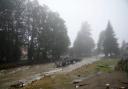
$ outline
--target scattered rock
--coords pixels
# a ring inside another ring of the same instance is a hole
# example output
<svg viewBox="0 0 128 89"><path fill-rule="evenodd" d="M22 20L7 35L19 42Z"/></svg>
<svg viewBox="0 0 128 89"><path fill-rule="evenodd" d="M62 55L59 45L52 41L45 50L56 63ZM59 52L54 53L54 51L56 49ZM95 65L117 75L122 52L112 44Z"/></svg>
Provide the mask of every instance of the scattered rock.
<svg viewBox="0 0 128 89"><path fill-rule="evenodd" d="M77 86L76 84L75 88L79 88L78 84Z"/></svg>
<svg viewBox="0 0 128 89"><path fill-rule="evenodd" d="M18 83L10 85L10 88L20 88L24 86L24 83L22 82L18 82Z"/></svg>

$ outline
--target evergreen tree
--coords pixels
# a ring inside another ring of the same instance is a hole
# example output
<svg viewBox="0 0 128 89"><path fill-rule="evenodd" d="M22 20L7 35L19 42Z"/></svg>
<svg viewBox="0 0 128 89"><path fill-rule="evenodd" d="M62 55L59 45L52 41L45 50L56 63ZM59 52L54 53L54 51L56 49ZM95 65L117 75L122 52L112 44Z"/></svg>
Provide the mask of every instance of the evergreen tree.
<svg viewBox="0 0 128 89"><path fill-rule="evenodd" d="M64 20L61 18L60 18L59 14L51 11L48 7L44 5L45 6L40 6L37 1L38 0L35 0L35 1L27 3L27 7L25 13L24 18L27 18L26 25L27 32L26 33L27 38L28 38L26 43L28 44L28 58L31 62L32 59L41 59L41 60L46 62L49 61L48 58L49 55L53 57L58 56L58 57L64 53L67 49L69 45L69 38L68 38L66 26L65 27Z"/></svg>
<svg viewBox="0 0 128 89"><path fill-rule="evenodd" d="M0 47L0 61L3 62L14 62L19 61L21 53L21 48L25 46L28 50L28 59L31 63L33 59L37 61L39 60L37 59L43 59L48 62L50 60L47 60L48 56L51 55L53 56L51 57L58 57L64 53L68 48L70 42L67 34L67 28L66 28L64 20L61 18L60 18L59 14L51 11L47 6L43 5L44 6L39 5L38 1L36 0L30 1L32 0L1 0L0 3L0 42L1 40Z"/></svg>
<svg viewBox="0 0 128 89"><path fill-rule="evenodd" d="M90 56L93 50L94 46L94 42L91 36L89 24L86 22L85 21L82 25L81 30L79 31L76 39L73 46L73 50L75 54L75 55L80 56Z"/></svg>
<svg viewBox="0 0 128 89"><path fill-rule="evenodd" d="M98 42L97 47L98 54L102 53L103 51L103 45L105 38L105 31L104 30L100 32L102 33L100 33Z"/></svg>
<svg viewBox="0 0 128 89"><path fill-rule="evenodd" d="M39 40L40 38L40 42L39 43L41 48L42 48L43 55L46 59L48 56L49 55L50 55L54 58L59 58L59 56L63 54L68 48L69 44L69 39L67 33L66 27L64 23L64 20L59 17L58 13L52 12L50 12L48 13L47 22L43 31L41 32L40 36Z"/></svg>
<svg viewBox="0 0 128 89"><path fill-rule="evenodd" d="M112 25L111 26L110 22L108 22L107 27L105 31L105 37L103 45L104 49L105 56L117 56L119 54L119 50L117 40L115 37L115 36Z"/></svg>

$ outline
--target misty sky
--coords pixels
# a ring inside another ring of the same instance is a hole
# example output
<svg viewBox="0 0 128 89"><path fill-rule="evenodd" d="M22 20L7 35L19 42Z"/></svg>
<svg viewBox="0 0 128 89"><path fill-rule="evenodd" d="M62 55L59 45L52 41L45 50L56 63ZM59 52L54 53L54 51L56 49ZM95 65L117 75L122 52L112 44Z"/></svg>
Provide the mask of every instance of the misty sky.
<svg viewBox="0 0 128 89"><path fill-rule="evenodd" d="M55 11L59 13L62 18L66 21L66 24L71 43L73 43L76 37L77 33L80 29L81 25L82 22L86 21L90 24L91 28L92 36L96 42L99 36L98 36L100 32L101 31L105 29L108 21L109 19L110 21L113 26L114 30L117 35L117 38L120 40L117 42L121 42L124 38L124 40L128 41L127 36L128 38L128 0L39 0L39 2L41 5L45 4L53 11Z"/></svg>

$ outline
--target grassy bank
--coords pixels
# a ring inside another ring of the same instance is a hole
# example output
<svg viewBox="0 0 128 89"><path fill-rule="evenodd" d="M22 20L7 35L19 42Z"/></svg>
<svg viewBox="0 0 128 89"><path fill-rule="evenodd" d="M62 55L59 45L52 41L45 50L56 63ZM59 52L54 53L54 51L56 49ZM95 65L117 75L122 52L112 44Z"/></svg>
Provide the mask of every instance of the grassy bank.
<svg viewBox="0 0 128 89"><path fill-rule="evenodd" d="M98 72L102 72L109 73L113 71L114 71L114 66L117 64L118 60L119 59L102 59L102 60L95 62L92 64L85 65L80 68L77 69L72 71L72 72L67 73L63 74L58 74L50 76L48 76L38 81L33 82L33 83L28 85L23 88L24 89L75 89L74 84L73 86L72 81L78 77L79 74L82 77L87 77L89 75L94 74Z"/></svg>

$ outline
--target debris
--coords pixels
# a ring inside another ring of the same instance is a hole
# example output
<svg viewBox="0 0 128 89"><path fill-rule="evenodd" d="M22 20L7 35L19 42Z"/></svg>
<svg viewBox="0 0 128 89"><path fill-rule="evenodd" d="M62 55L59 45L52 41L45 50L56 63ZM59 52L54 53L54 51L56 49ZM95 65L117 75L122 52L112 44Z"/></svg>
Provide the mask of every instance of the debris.
<svg viewBox="0 0 128 89"><path fill-rule="evenodd" d="M79 88L78 84L77 86L76 84L75 88Z"/></svg>
<svg viewBox="0 0 128 89"><path fill-rule="evenodd" d="M111 84L106 83L108 84L104 84L106 85L106 89L109 89L110 85Z"/></svg>
<svg viewBox="0 0 128 89"><path fill-rule="evenodd" d="M122 82L120 83L127 84L128 84L128 80L127 82Z"/></svg>
<svg viewBox="0 0 128 89"><path fill-rule="evenodd" d="M80 75L76 75L79 77L80 77Z"/></svg>
<svg viewBox="0 0 128 89"><path fill-rule="evenodd" d="M78 81L74 81L73 84L78 84L79 82Z"/></svg>
<svg viewBox="0 0 128 89"><path fill-rule="evenodd" d="M77 88L84 86L89 84L79 84L81 85L76 84L75 87L76 88Z"/></svg>
<svg viewBox="0 0 128 89"><path fill-rule="evenodd" d="M118 89L125 89L125 87L121 87Z"/></svg>
<svg viewBox="0 0 128 89"><path fill-rule="evenodd" d="M78 86L85 86L90 84L81 84Z"/></svg>
<svg viewBox="0 0 128 89"><path fill-rule="evenodd" d="M10 84L10 88L20 88L24 86L24 83L22 82L18 82L18 83L11 85Z"/></svg>
<svg viewBox="0 0 128 89"><path fill-rule="evenodd" d="M82 79L77 79L73 81L73 84L76 84L82 81Z"/></svg>

